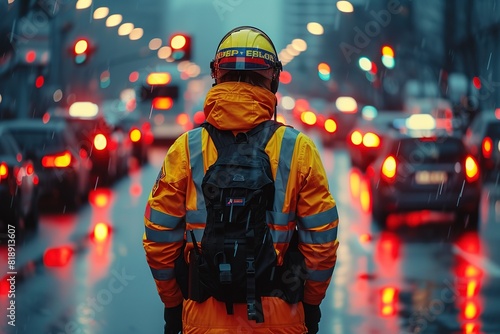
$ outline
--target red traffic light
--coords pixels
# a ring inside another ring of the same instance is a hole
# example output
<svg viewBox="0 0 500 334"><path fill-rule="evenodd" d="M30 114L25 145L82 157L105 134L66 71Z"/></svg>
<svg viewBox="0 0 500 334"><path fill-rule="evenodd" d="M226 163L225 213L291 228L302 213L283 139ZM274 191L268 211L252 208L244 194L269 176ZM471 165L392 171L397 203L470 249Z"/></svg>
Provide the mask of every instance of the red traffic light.
<svg viewBox="0 0 500 334"><path fill-rule="evenodd" d="M80 39L75 42L74 48L74 52L76 55L80 55L86 53L89 49L89 45L88 41L84 39Z"/></svg>
<svg viewBox="0 0 500 334"><path fill-rule="evenodd" d="M84 38L79 38L74 41L71 51L72 54L74 59L74 62L79 65L85 63L93 52L95 50L94 49L89 40Z"/></svg>
<svg viewBox="0 0 500 334"><path fill-rule="evenodd" d="M170 46L172 50L172 56L176 61L189 60L191 59L191 36L187 34L182 33L173 34L170 38Z"/></svg>

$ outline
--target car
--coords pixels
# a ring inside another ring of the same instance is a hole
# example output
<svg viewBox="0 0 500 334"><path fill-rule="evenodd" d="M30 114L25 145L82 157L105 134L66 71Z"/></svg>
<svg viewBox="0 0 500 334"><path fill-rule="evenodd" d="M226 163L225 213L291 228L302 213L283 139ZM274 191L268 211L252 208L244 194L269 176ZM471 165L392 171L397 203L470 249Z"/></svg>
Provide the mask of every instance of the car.
<svg viewBox="0 0 500 334"><path fill-rule="evenodd" d="M87 199L91 186L91 167L85 151L81 150L74 132L70 130L65 122L60 120L51 120L47 122L41 119L17 119L2 123L5 128L14 138L20 148L22 155L32 160L39 179L39 187L40 205L46 204L62 204L65 209L71 211L77 210Z"/></svg>
<svg viewBox="0 0 500 334"><path fill-rule="evenodd" d="M379 111L374 114L369 116L360 116L356 121L346 140L346 145L351 161L351 166L358 168L364 172L368 166L380 153L385 134L389 131L394 128L394 124L398 119L405 118L405 114L399 111Z"/></svg>
<svg viewBox="0 0 500 334"><path fill-rule="evenodd" d="M36 230L38 226L39 213L38 208L38 184L39 180L32 161L26 158L21 153L21 151L14 138L0 124L0 136L2 139L0 142L0 226L1 228L0 233L6 233L8 225L12 225L21 230Z"/></svg>
<svg viewBox="0 0 500 334"><path fill-rule="evenodd" d="M132 147L131 156L137 161L140 166L148 162L148 157L149 147L154 143L154 136L151 127L150 119L141 114L139 110L135 108L134 104L131 106L119 100L111 100L102 103L103 112L109 124L110 124L117 130L123 131L127 134Z"/></svg>
<svg viewBox="0 0 500 334"><path fill-rule="evenodd" d="M81 148L85 149L92 163L92 175L97 178L98 184L110 184L128 173L129 167L129 161L132 155L132 145L128 135L122 129L116 128L108 122L104 115L100 110L98 105L94 103L85 101L75 102L67 109L61 108L56 108L49 111L50 118L57 119L63 119L68 125L69 130L74 132Z"/></svg>
<svg viewBox="0 0 500 334"><path fill-rule="evenodd" d="M349 96L341 96L336 99L334 106L332 106L323 112L317 123L320 131L322 143L326 146L345 145L347 139L356 122L359 117L358 103L355 99Z"/></svg>
<svg viewBox="0 0 500 334"><path fill-rule="evenodd" d="M372 217L381 227L385 227L388 216L393 213L400 213L424 210L454 213L456 222L469 229L478 228L480 198L481 192L480 170L476 159L469 153L464 145L460 136L435 134L402 133L398 131L391 131L385 139L381 154L368 166L366 174L370 181L370 187L372 195Z"/></svg>
<svg viewBox="0 0 500 334"><path fill-rule="evenodd" d="M464 138L464 144L471 152L478 162L483 173L483 179L485 180L498 178L500 171L500 107L495 110L485 110L476 115L467 129Z"/></svg>
<svg viewBox="0 0 500 334"><path fill-rule="evenodd" d="M192 111L190 107L190 97L189 96L192 92L188 91L188 82L179 71L170 72L161 70L157 72L148 72L144 74L144 80L137 85L136 90L136 110L145 117L151 120L150 124L155 144L169 145L182 134L187 131L193 129Z"/></svg>

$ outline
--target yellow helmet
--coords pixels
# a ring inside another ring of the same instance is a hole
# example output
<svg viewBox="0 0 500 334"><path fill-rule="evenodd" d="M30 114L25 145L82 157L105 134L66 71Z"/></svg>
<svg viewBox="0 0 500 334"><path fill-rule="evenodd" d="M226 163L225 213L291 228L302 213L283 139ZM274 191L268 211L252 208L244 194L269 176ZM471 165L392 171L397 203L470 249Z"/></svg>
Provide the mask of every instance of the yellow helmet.
<svg viewBox="0 0 500 334"><path fill-rule="evenodd" d="M210 63L212 77L217 81L221 76L221 72L232 71L260 71L261 75L265 71L271 69L271 90L274 94L277 90L279 82L279 75L282 69L282 65L278 58L276 50L270 38L264 32L257 28L250 26L240 26L229 31L222 39L218 45L214 60Z"/></svg>

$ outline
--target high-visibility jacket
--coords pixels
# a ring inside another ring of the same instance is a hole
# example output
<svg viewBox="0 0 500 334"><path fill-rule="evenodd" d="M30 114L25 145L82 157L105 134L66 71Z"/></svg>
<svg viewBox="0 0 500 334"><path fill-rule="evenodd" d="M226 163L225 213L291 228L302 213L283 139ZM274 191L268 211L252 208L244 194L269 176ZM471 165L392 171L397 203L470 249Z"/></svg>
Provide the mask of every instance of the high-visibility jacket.
<svg viewBox="0 0 500 334"><path fill-rule="evenodd" d="M143 243L147 259L161 299L166 307L174 307L183 302L183 333L270 333L297 334L306 332L302 303L291 305L277 297L262 297L264 323L247 320L246 304L234 304L234 315L227 315L225 304L212 298L202 303L184 299L174 276L174 264L186 239L184 257L187 262L193 246L191 235L185 231L193 230L197 242L201 242L205 224L206 212L201 186L202 179L208 167L217 160L217 151L206 130L200 127L189 131L179 137L170 147L148 199L145 212ZM310 138L292 127L280 127L270 139L265 149L269 156L276 188L273 211L268 213L267 217L279 264L283 264L283 257L295 227L299 232L299 250L304 254L308 275L305 285L303 302L318 306L324 298L331 279L336 261L338 217L336 203L330 192L327 177L317 149ZM241 82L219 83L210 89L205 99L204 110L207 121L222 130L247 131L261 122L272 118L276 104L276 97L268 90Z"/></svg>

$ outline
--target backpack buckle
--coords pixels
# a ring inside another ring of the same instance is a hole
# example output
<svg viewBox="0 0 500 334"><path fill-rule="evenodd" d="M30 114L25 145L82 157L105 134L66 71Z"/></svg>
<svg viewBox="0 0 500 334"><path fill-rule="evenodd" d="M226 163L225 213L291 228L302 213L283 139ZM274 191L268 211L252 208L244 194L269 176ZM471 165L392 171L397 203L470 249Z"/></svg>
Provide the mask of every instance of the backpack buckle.
<svg viewBox="0 0 500 334"><path fill-rule="evenodd" d="M219 279L222 284L229 284L232 282L231 265L228 263L222 263L220 264L219 265L219 271L220 271L219 275Z"/></svg>

